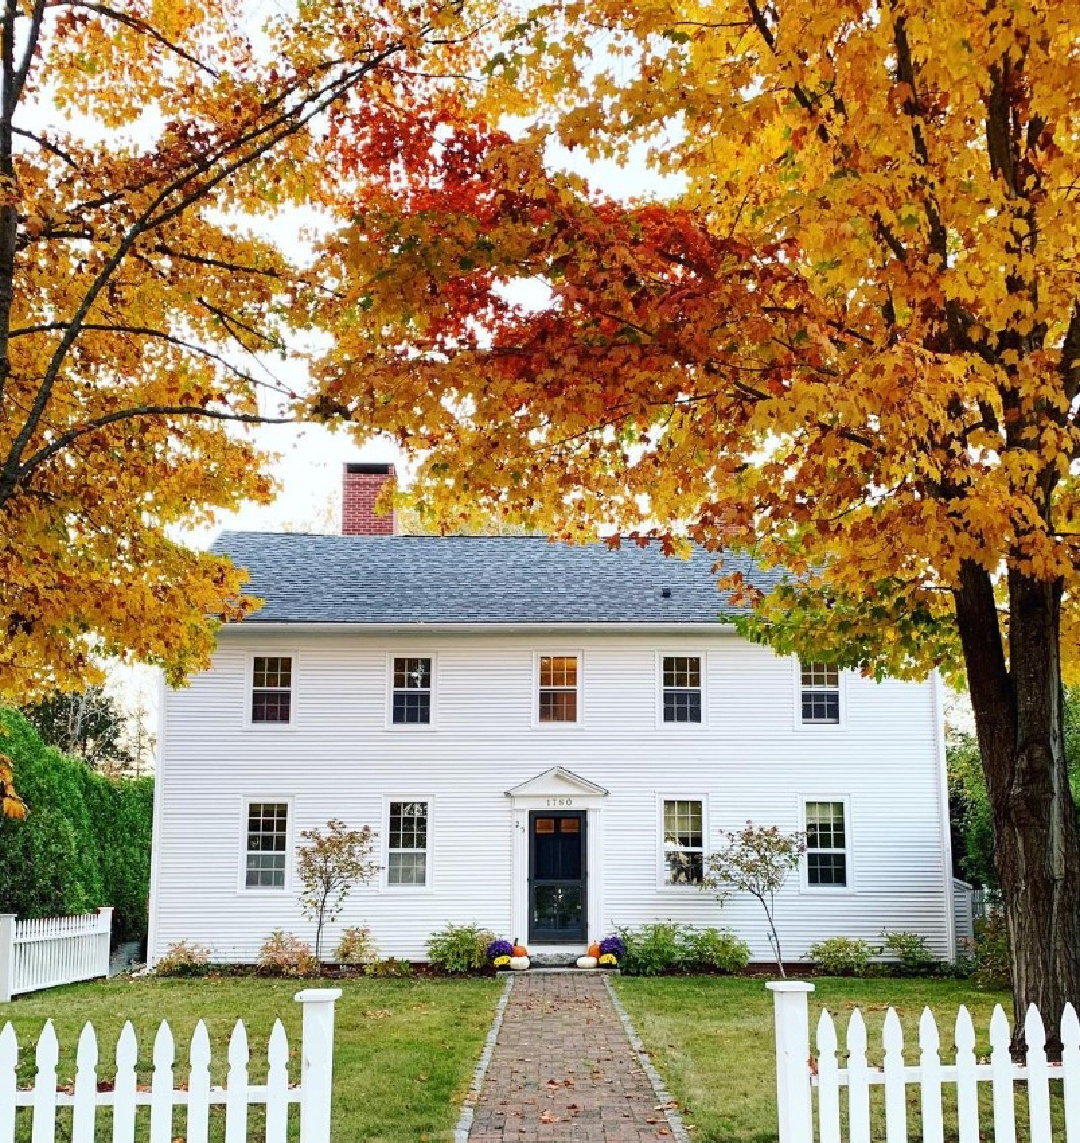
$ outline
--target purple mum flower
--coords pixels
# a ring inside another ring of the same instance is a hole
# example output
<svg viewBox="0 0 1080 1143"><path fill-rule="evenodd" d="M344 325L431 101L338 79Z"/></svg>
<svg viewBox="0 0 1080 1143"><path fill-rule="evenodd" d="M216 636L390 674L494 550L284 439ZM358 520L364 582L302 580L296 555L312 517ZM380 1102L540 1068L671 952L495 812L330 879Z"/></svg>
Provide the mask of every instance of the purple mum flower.
<svg viewBox="0 0 1080 1143"><path fill-rule="evenodd" d="M512 956L513 950L512 944L506 940L500 939L491 942L487 948L487 955L490 960L494 960L499 957L508 957Z"/></svg>

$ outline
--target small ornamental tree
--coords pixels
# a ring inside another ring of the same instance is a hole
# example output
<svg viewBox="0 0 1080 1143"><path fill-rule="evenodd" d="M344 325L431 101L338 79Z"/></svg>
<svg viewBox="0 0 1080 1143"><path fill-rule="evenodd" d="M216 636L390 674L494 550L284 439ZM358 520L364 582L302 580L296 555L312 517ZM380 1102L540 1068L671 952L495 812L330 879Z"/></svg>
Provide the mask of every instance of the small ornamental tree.
<svg viewBox="0 0 1080 1143"><path fill-rule="evenodd" d="M324 828L301 831L301 837L304 843L299 852L298 873L303 889L300 902L304 916L316 922L315 957L321 964L321 946L324 926L337 918L352 887L358 883L368 883L380 869L373 857L376 834L366 825L359 830L349 830L341 820L331 819Z"/></svg>
<svg viewBox="0 0 1080 1143"><path fill-rule="evenodd" d="M757 899L764 909L768 924L768 937L781 977L785 976L778 933L775 924L775 896L782 886L789 872L797 866L805 848L805 836L802 832L785 833L775 826L756 826L749 820L742 830L723 832L720 848L709 857L702 888L714 891L722 902L733 892L745 892Z"/></svg>

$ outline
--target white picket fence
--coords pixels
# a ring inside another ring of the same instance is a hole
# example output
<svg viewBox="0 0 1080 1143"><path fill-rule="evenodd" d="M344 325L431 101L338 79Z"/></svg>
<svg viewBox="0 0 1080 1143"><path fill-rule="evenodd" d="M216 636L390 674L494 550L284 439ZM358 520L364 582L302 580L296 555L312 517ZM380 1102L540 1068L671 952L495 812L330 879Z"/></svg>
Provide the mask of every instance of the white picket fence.
<svg viewBox="0 0 1080 1143"><path fill-rule="evenodd" d="M47 1022L35 1046L36 1079L29 1089L17 1085L18 1045L13 1027L9 1022L0 1033L0 1143L15 1143L18 1108L30 1109L32 1143L94 1143L98 1109L111 1108L111 1143L134 1143L140 1108L148 1108L148 1143L208 1143L212 1107L224 1106L224 1143L247 1143L249 1138L248 1109L253 1106L265 1107L265 1129L259 1133L267 1143L286 1143L289 1136L289 1108L299 1103L299 1143L329 1143L335 1002L342 994L340 989L304 989L294 997L303 1007L302 1040L299 1083L291 1086L288 1072L289 1046L281 1020L275 1022L268 1044L268 1070L265 1084L249 1083L249 1044L243 1021L236 1021L228 1049L228 1068L225 1086L210 1085L211 1046L205 1022L197 1023L189 1048L187 1078L178 1083L174 1037L166 1021L160 1024L153 1044L151 1084L139 1085L137 1076L138 1044L131 1022L125 1024L116 1046L113 1078L99 1085L97 1036L91 1024L85 1024L78 1042L74 1085L58 1087L59 1044L51 1021ZM174 1121L183 1119L182 1132Z"/></svg>
<svg viewBox="0 0 1080 1143"><path fill-rule="evenodd" d="M86 915L20 920L13 914L0 914L0 1002L10 1001L14 995L108 975L113 907L104 907Z"/></svg>
<svg viewBox="0 0 1080 1143"><path fill-rule="evenodd" d="M1039 1011L1032 1005L1025 1018L1026 1062L1015 1063L1010 1053L1010 1025L1000 1005L995 1008L989 1027L990 1062L979 1062L975 1054L976 1035L970 1013L961 1005L952 1030L956 1050L953 1062L942 1062L940 1034L932 1012L925 1008L919 1023L918 1064L905 1062L903 1034L896 1010L889 1008L882 1032L883 1068L868 1064L866 1025L858 1008L851 1014L846 1031L846 1067L840 1066L836 1025L827 1010L820 1013L813 1051L809 1034L808 998L814 984L787 981L768 984L774 995L779 1125L779 1143L842 1143L871 1143L871 1089L882 1087L886 1143L905 1143L908 1139L908 1087L918 1087L919 1137L926 1143L944 1143L943 1087L954 1086L947 1105L956 1107L958 1143L976 1143L987 1134L980 1130L979 1084L990 1083L994 1143L1016 1143L1018 1114L1026 1103L1027 1138L1033 1143L1052 1143L1051 1090L1059 1089L1067 1143L1080 1141L1080 1022L1071 1004L1065 1007L1060 1030L1064 1050L1061 1064L1049 1064L1045 1050L1046 1033ZM842 1131L841 1091L847 1089L845 1135ZM1017 1085L1027 1092L1018 1099Z"/></svg>

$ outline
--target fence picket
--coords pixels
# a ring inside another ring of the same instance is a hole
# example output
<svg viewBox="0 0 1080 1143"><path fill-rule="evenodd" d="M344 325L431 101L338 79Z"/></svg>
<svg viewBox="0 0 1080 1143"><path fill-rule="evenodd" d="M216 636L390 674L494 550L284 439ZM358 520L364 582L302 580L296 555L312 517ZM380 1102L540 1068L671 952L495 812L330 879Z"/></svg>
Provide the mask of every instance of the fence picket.
<svg viewBox="0 0 1080 1143"><path fill-rule="evenodd" d="M47 1020L37 1044L36 1055L36 1072L33 1101L32 1143L54 1143L56 1123L56 1102L57 1066L59 1054L59 1047L55 1031L51 1020Z"/></svg>
<svg viewBox="0 0 1080 1143"><path fill-rule="evenodd" d="M886 1143L907 1143L907 1123L905 1081L903 1051L903 1034L899 1018L894 1008L889 1008L884 1024L883 1041L885 1051L884 1066L886 1124Z"/></svg>
<svg viewBox="0 0 1080 1143"><path fill-rule="evenodd" d="M993 1092L994 1130L994 1143L1015 1143L1015 1114L1013 1065L1010 1052L1010 1033L1008 1021L1001 1006L996 1004L990 1023L991 1060Z"/></svg>
<svg viewBox="0 0 1080 1143"><path fill-rule="evenodd" d="M269 1040L265 1139L267 1143L286 1143L288 1119L288 1040L283 1026L279 1018L275 1023Z"/></svg>
<svg viewBox="0 0 1080 1143"><path fill-rule="evenodd" d="M970 1014L965 1006L961 1006L958 1012L955 1028L957 1083L957 1096L959 1143L979 1143L979 1112L977 1086L976 1060L974 1049L976 1040L974 1027Z"/></svg>
<svg viewBox="0 0 1080 1143"><path fill-rule="evenodd" d="M827 1010L822 1009L817 1031L819 1088L819 1143L840 1143L840 1114L837 1051L837 1039L833 1021Z"/></svg>
<svg viewBox="0 0 1080 1143"><path fill-rule="evenodd" d="M870 1143L870 1095L868 1079L868 1067L866 1055L867 1036L864 1020L859 1009L854 1009L849 1021L847 1035L849 1090L848 1089L850 1143Z"/></svg>
<svg viewBox="0 0 1080 1143"><path fill-rule="evenodd" d="M153 1052L153 1070L151 1090L150 1129L149 1143L171 1143L172 1136L175 1044L171 1030L166 1021L162 1021L155 1038Z"/></svg>
<svg viewBox="0 0 1080 1143"><path fill-rule="evenodd" d="M230 1041L228 1052L229 1069L227 1079L225 1143L245 1143L247 1134L247 1095L249 1051L245 1027L242 1020L237 1020Z"/></svg>
<svg viewBox="0 0 1080 1143"><path fill-rule="evenodd" d="M74 1085L72 1138L76 1141L95 1139L95 1125L97 1101L97 1078L98 1048L96 1032L88 1021L84 1026L79 1038L77 1052L77 1067Z"/></svg>
<svg viewBox="0 0 1080 1143"><path fill-rule="evenodd" d="M138 1051L136 1036L131 1021L126 1021L116 1047L116 1071L113 1093L113 1124L112 1143L134 1143L136 1107L136 1091L137 1083L136 1068Z"/></svg>
<svg viewBox="0 0 1080 1143"><path fill-rule="evenodd" d="M186 1143L207 1143L209 1123L210 1065L210 1042L205 1022L200 1019L195 1027L190 1047L190 1065L186 1130Z"/></svg>
<svg viewBox="0 0 1080 1143"><path fill-rule="evenodd" d="M13 1026L9 1021L0 1032L0 1143L13 1143L15 1127L15 1109L16 1073L18 1054L18 1045Z"/></svg>
<svg viewBox="0 0 1080 1143"><path fill-rule="evenodd" d="M1060 1029L1063 1046L1063 1096L1066 1143L1080 1143L1080 1021L1072 1004L1067 1002L1063 1012ZM3 1143L2 1131L0 1131L0 1143Z"/></svg>
<svg viewBox="0 0 1080 1143"><path fill-rule="evenodd" d="M943 1143L942 1089L939 1032L933 1015L929 1007L924 1007L919 1026L921 1107L923 1138L924 1143Z"/></svg>
<svg viewBox="0 0 1080 1143"><path fill-rule="evenodd" d="M1028 1009L1025 1019L1026 1058L1028 1069L1028 1103L1031 1143L1051 1143L1052 1138L1049 1093L1049 1074L1045 1046L1045 1027L1037 1009L1033 1003Z"/></svg>

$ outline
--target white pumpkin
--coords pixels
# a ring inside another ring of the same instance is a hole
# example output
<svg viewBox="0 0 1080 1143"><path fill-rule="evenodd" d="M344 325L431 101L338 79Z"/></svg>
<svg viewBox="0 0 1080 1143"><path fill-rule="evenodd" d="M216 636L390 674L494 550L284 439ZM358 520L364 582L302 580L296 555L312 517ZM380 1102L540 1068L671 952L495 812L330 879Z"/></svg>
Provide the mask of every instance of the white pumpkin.
<svg viewBox="0 0 1080 1143"><path fill-rule="evenodd" d="M596 968L598 962L596 957L588 956L582 956L577 959L576 964L578 968L589 969Z"/></svg>
<svg viewBox="0 0 1080 1143"><path fill-rule="evenodd" d="M509 967L513 970L524 970L529 968L530 964L530 959L528 956L510 957Z"/></svg>

